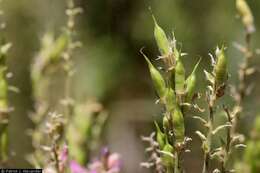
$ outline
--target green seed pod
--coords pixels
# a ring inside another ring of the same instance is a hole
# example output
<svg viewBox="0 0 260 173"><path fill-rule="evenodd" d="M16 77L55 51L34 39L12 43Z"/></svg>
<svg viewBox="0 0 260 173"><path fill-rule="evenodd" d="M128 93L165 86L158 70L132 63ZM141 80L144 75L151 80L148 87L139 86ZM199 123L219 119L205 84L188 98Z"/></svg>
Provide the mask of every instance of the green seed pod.
<svg viewBox="0 0 260 173"><path fill-rule="evenodd" d="M169 118L168 120L167 115L164 115L163 120L163 128L167 131L170 127L169 122Z"/></svg>
<svg viewBox="0 0 260 173"><path fill-rule="evenodd" d="M255 31L254 20L254 18L250 9L250 8L245 0L236 0L236 7L241 17L243 23L247 31L247 32L252 33Z"/></svg>
<svg viewBox="0 0 260 173"><path fill-rule="evenodd" d="M158 70L157 70L146 56L144 53L142 53L145 58L145 59L147 62L150 72L153 83L157 93L160 98L163 98L165 94L166 86L165 82L162 76Z"/></svg>
<svg viewBox="0 0 260 173"><path fill-rule="evenodd" d="M215 73L215 84L217 88L224 84L225 84L226 81L228 76L227 69L227 59L224 52L224 48L220 49L217 49L216 53L217 59L217 60L214 71Z"/></svg>
<svg viewBox="0 0 260 173"><path fill-rule="evenodd" d="M170 52L170 44L164 31L158 24L154 16L152 16L154 21L154 36L157 43L157 45L162 56L163 55L168 55Z"/></svg>
<svg viewBox="0 0 260 173"><path fill-rule="evenodd" d="M50 59L51 61L55 61L61 57L61 55L67 47L69 39L68 35L65 33L62 34L56 39L50 52Z"/></svg>
<svg viewBox="0 0 260 173"><path fill-rule="evenodd" d="M185 90L186 96L185 101L188 102L190 102L191 101L193 96L195 92L195 88L197 83L197 80L196 71L201 60L201 58L197 63L193 69L192 73L190 75L186 80L185 82L186 86L186 92Z"/></svg>
<svg viewBox="0 0 260 173"><path fill-rule="evenodd" d="M184 118L182 113L179 107L176 107L173 112L172 114L172 118L174 130L174 134L177 142L183 142L184 140L185 135Z"/></svg>
<svg viewBox="0 0 260 173"><path fill-rule="evenodd" d="M162 157L162 162L164 166L168 168L169 167L173 168L174 166L174 157L173 159L170 155L166 154L163 154ZM174 152L174 149L172 145L171 146L167 140L166 139L166 143L163 149L164 152L171 154Z"/></svg>
<svg viewBox="0 0 260 173"><path fill-rule="evenodd" d="M175 44L174 46L174 52L173 52L175 60L178 61L179 60L181 55L179 51L176 46Z"/></svg>
<svg viewBox="0 0 260 173"><path fill-rule="evenodd" d="M160 150L161 149L163 149L165 144L165 138L166 136L165 135L161 130L158 124L156 123L158 122L154 122L154 123L156 127L156 141L158 142Z"/></svg>
<svg viewBox="0 0 260 173"><path fill-rule="evenodd" d="M172 88L168 88L167 90L166 88L165 96L166 108L168 112L174 111L173 110L176 106L177 105L176 98L175 94Z"/></svg>
<svg viewBox="0 0 260 173"><path fill-rule="evenodd" d="M3 110L7 109L7 100L8 86L6 81L4 77L4 70L2 69L0 69L0 109L5 109Z"/></svg>
<svg viewBox="0 0 260 173"><path fill-rule="evenodd" d="M183 65L183 64L180 59L178 59L175 69L175 90L177 94L182 94L184 93L185 79L185 69Z"/></svg>
<svg viewBox="0 0 260 173"><path fill-rule="evenodd" d="M5 129L3 133L2 133L0 137L1 147L0 152L1 150L1 159L2 161L6 161L8 158L8 140L7 129Z"/></svg>

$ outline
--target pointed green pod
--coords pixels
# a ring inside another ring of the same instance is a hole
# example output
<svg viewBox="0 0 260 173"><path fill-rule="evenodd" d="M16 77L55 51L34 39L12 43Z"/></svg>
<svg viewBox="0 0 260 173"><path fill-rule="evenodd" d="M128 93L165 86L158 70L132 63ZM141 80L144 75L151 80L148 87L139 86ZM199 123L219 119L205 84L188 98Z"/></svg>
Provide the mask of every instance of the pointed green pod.
<svg viewBox="0 0 260 173"><path fill-rule="evenodd" d="M215 71L215 83L216 87L218 87L224 84L225 84L226 81L228 76L227 69L227 60L226 56L224 52L224 48L223 47L219 50L218 48L216 52L217 60L214 71Z"/></svg>
<svg viewBox="0 0 260 173"><path fill-rule="evenodd" d="M158 47L161 54L162 55L168 55L170 52L170 44L164 31L158 24L154 16L152 14L152 17L154 21L154 36Z"/></svg>
<svg viewBox="0 0 260 173"><path fill-rule="evenodd" d="M66 34L68 33L64 33L62 34L56 39L54 43L51 51L50 52L50 60L54 61L60 58L61 56L61 55L67 47L69 39L68 35Z"/></svg>
<svg viewBox="0 0 260 173"><path fill-rule="evenodd" d="M167 131L170 127L169 122L169 118L168 120L167 115L164 115L163 118L163 128Z"/></svg>
<svg viewBox="0 0 260 173"><path fill-rule="evenodd" d="M160 98L163 98L165 93L166 87L165 81L164 80L161 74L160 73L153 65L147 57L143 52L141 52L143 55L148 65L151 77L155 88L157 93Z"/></svg>
<svg viewBox="0 0 260 173"><path fill-rule="evenodd" d="M240 14L243 24L245 27L247 31L247 32L252 33L255 31L254 20L254 18L250 9L250 8L245 0L236 0L236 7L238 11L239 15Z"/></svg>
<svg viewBox="0 0 260 173"><path fill-rule="evenodd" d="M4 69L0 69L0 109L5 109L3 110L7 109L7 99L8 87L6 79L4 77Z"/></svg>
<svg viewBox="0 0 260 173"><path fill-rule="evenodd" d="M192 73L190 75L186 80L185 82L186 84L186 91L185 89L186 96L185 100L186 102L190 102L192 99L193 95L194 95L197 82L197 78L196 73L198 67L201 60L201 58L197 63L193 69Z"/></svg>
<svg viewBox="0 0 260 173"><path fill-rule="evenodd" d="M174 91L172 88L167 88L165 94L165 96L166 108L168 112L174 111L173 110L176 106L177 105L176 98Z"/></svg>
<svg viewBox="0 0 260 173"><path fill-rule="evenodd" d="M181 63L180 57L177 61L177 63L175 69L175 90L177 94L182 94L184 93L185 79L185 69L182 62Z"/></svg>
<svg viewBox="0 0 260 173"><path fill-rule="evenodd" d="M174 166L174 158L173 158L168 154L163 154L162 157L162 162L164 166L168 168L169 167L173 168ZM166 140L166 143L163 149L164 152L172 154L174 151L174 149L172 145Z"/></svg>
<svg viewBox="0 0 260 173"><path fill-rule="evenodd" d="M174 54L174 57L177 62L180 58L181 57L181 54L180 51L177 49L176 45L174 45L174 52L173 53ZM174 37L174 36L173 36ZM175 39L175 38L174 39Z"/></svg>
<svg viewBox="0 0 260 173"><path fill-rule="evenodd" d="M183 142L184 140L185 135L184 118L182 113L179 107L176 107L173 112L172 115L173 126L174 130L174 134L177 142Z"/></svg>
<svg viewBox="0 0 260 173"><path fill-rule="evenodd" d="M157 122L155 121L154 123L156 127L156 141L158 142L160 150L161 149L163 149L165 144L165 140L166 136L165 135L161 130Z"/></svg>
<svg viewBox="0 0 260 173"><path fill-rule="evenodd" d="M8 158L8 140L7 129L5 129L3 133L2 133L0 137L1 147L0 152L1 150L1 157L2 161L6 161Z"/></svg>

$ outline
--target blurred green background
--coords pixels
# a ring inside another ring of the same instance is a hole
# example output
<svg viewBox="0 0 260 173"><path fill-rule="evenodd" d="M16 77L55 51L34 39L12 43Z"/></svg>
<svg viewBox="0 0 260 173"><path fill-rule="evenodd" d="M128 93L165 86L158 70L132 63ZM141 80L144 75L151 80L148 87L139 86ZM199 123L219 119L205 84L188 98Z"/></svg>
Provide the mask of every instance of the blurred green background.
<svg viewBox="0 0 260 173"><path fill-rule="evenodd" d="M78 100L83 100L87 98L97 98L109 112L110 116L102 139L112 150L121 153L123 157L125 173L149 172L138 165L147 158L144 152L145 144L140 140L140 135L149 135L152 130L152 124L153 120L160 117L160 107L154 105L156 97L144 59L139 52L140 48L144 47L148 57L154 60L159 55L153 36L153 23L149 9L150 7L162 27L170 34L173 29L183 51L189 54L184 61L189 73L197 60L202 57L203 62L199 69L201 85L197 86L199 91L204 91L205 81L202 68L210 69L208 53L213 51L217 45L224 44L228 47L229 69L231 76L231 83L236 83L236 72L237 64L241 62L242 56L232 45L234 41L243 42L244 38L243 26L237 18L234 0L199 0L105 0L77 0L77 5L83 7L84 13L77 19L77 38L83 42L83 47L79 49L74 57L76 72L74 79L73 95ZM12 163L15 167L24 168L29 166L24 157L32 150L30 138L26 134L26 130L33 126L28 116L33 109L32 87L30 77L30 67L33 58L40 48L40 40L45 32L50 31L59 32L66 22L65 10L67 5L65 0L5 0L0 6L5 11L6 31L6 37L13 45L8 61L9 70L14 74L10 84L17 86L20 90L19 94L10 93L10 101L15 110L12 114L10 124L11 146L13 153ZM192 136L195 144L192 148L192 152L188 154L185 162L188 166L187 172L195 173L200 171L202 165L200 147L199 140L194 136L193 132L197 125L192 119L187 118L187 135ZM260 87L255 87L251 96L246 99L245 106L245 115L242 120L244 124L241 130L247 132L255 115L259 111ZM260 28L260 1L254 0L248 0L255 17L256 28ZM53 81L56 86L49 91L54 99L60 93L56 91L63 85L58 79ZM248 82L254 82L256 86L260 86L259 75L253 75ZM259 36L258 30L252 39L255 47L260 43ZM252 61L256 66L260 63L258 57Z"/></svg>

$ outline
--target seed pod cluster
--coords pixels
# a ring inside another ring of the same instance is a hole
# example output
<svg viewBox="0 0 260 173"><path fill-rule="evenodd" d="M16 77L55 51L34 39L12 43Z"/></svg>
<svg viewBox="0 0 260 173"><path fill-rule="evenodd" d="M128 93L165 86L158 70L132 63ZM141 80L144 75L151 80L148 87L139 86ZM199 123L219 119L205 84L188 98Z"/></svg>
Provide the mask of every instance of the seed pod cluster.
<svg viewBox="0 0 260 173"><path fill-rule="evenodd" d="M236 7L244 25L248 33L252 33L255 32L254 19L254 18L250 9L246 1L247 0L236 0Z"/></svg>
<svg viewBox="0 0 260 173"><path fill-rule="evenodd" d="M157 43L158 48L160 52L160 57L168 59L163 61L165 68L166 66L165 73L160 73L158 69L152 64L145 54L141 51L148 65L153 84L162 104L163 104L165 108L165 112L163 115L163 132L157 123L155 123L156 129L156 140L162 153L162 162L168 172L173 172L174 166L174 160L173 155L182 152L186 142L185 139L185 133L184 112L183 103L186 101L190 102L195 93L196 79L196 71L198 67L199 61L195 66L190 76L186 79L185 70L182 60L183 55L177 47L175 37L172 41L167 39L165 32L163 30L158 24L156 20L153 15L154 25L155 23L154 32L154 36Z"/></svg>

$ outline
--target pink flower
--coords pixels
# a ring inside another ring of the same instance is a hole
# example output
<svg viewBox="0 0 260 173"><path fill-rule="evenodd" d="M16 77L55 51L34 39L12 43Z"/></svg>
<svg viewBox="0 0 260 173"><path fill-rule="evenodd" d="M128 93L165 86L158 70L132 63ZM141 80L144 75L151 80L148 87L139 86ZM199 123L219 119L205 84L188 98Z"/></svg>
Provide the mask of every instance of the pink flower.
<svg viewBox="0 0 260 173"><path fill-rule="evenodd" d="M83 167L75 161L70 161L70 167L71 173L88 173L87 169Z"/></svg>
<svg viewBox="0 0 260 173"><path fill-rule="evenodd" d="M109 155L108 160L108 168L111 169L116 169L120 170L122 167L122 161L120 155L116 153L112 153L114 154Z"/></svg>

